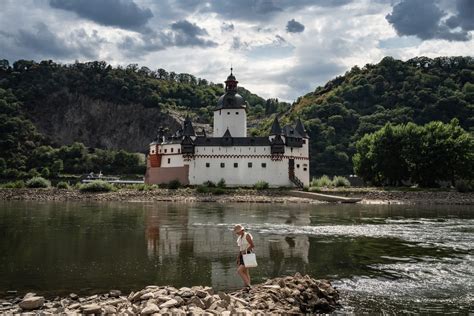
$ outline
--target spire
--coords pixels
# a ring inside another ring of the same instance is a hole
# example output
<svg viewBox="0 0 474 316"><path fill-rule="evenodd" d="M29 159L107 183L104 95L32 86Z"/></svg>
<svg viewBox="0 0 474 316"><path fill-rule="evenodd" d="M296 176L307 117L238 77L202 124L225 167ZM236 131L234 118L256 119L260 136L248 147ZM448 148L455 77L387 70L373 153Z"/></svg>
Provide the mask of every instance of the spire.
<svg viewBox="0 0 474 316"><path fill-rule="evenodd" d="M270 135L281 135L282 131L277 117L276 115L275 118L272 124L271 129Z"/></svg>
<svg viewBox="0 0 474 316"><path fill-rule="evenodd" d="M183 134L185 136L194 136L196 135L190 119L189 116L186 116L185 121L184 119Z"/></svg>
<svg viewBox="0 0 474 316"><path fill-rule="evenodd" d="M296 122L295 130L304 138L308 138L308 136L303 124L299 118L298 118Z"/></svg>

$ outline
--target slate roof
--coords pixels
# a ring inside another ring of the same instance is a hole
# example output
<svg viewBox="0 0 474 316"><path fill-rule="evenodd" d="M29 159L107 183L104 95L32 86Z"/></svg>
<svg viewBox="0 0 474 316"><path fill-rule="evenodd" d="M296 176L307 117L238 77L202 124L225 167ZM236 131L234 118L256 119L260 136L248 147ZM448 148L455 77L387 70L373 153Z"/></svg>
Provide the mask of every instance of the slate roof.
<svg viewBox="0 0 474 316"><path fill-rule="evenodd" d="M270 135L281 135L282 131L277 117L275 115L275 118L272 124L271 129Z"/></svg>
<svg viewBox="0 0 474 316"><path fill-rule="evenodd" d="M246 109L247 107L247 103L242 96L234 91L228 91L218 99L217 103L217 107L213 110L228 109L239 109L241 108Z"/></svg>

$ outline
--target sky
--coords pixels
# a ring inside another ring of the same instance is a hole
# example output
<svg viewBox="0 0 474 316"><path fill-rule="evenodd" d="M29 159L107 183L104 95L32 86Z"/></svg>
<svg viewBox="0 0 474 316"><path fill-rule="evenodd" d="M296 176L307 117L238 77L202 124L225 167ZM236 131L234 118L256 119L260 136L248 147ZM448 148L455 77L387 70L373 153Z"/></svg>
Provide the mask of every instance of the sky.
<svg viewBox="0 0 474 316"><path fill-rule="evenodd" d="M385 55L404 60L419 56L472 56L474 52L474 0L207 0L0 0L0 59L7 59L11 62L19 59L52 60L63 63L79 61L103 60L115 66L134 63L154 70L161 68L171 71L189 73L216 83L224 82L232 66L240 85L265 98L277 98L290 102L322 85L336 76L343 74L355 65L362 66L368 63L378 63Z"/></svg>

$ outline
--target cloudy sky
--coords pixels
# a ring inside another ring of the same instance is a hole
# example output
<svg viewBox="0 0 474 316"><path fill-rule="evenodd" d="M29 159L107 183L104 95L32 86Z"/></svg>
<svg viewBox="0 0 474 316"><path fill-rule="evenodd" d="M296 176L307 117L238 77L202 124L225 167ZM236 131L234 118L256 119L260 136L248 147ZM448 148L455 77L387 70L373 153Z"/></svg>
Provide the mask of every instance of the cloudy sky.
<svg viewBox="0 0 474 316"><path fill-rule="evenodd" d="M362 66L368 63L375 63L387 55L404 60L421 55L430 57L474 54L474 0L207 0L0 0L0 59L5 58L11 62L18 59L51 59L65 63L74 61L103 60L115 65L138 64L152 69L163 68L169 71L190 73L217 83L225 80L231 64L241 85L264 97L277 97L283 100L291 101L356 65Z"/></svg>

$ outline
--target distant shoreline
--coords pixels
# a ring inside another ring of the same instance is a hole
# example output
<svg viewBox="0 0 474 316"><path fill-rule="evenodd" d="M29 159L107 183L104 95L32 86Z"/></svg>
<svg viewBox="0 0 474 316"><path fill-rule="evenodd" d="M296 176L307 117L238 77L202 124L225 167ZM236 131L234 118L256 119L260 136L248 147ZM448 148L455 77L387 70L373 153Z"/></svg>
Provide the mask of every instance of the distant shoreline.
<svg viewBox="0 0 474 316"><path fill-rule="evenodd" d="M286 190L272 190L232 189L221 195L215 195L208 193L199 193L193 188L183 188L175 190L159 189L144 191L133 189L121 189L114 192L100 193L82 193L76 189L63 190L54 188L44 189L0 189L0 200L7 201L113 201L136 202L151 202L155 201L192 203L197 202L238 203L296 203L319 204L326 202L305 198L289 196ZM362 198L361 204L395 204L418 205L474 205L474 193L461 193L454 191L387 191L375 189L357 188L347 188L345 189L329 189L319 191L323 193L349 197L357 197Z"/></svg>

